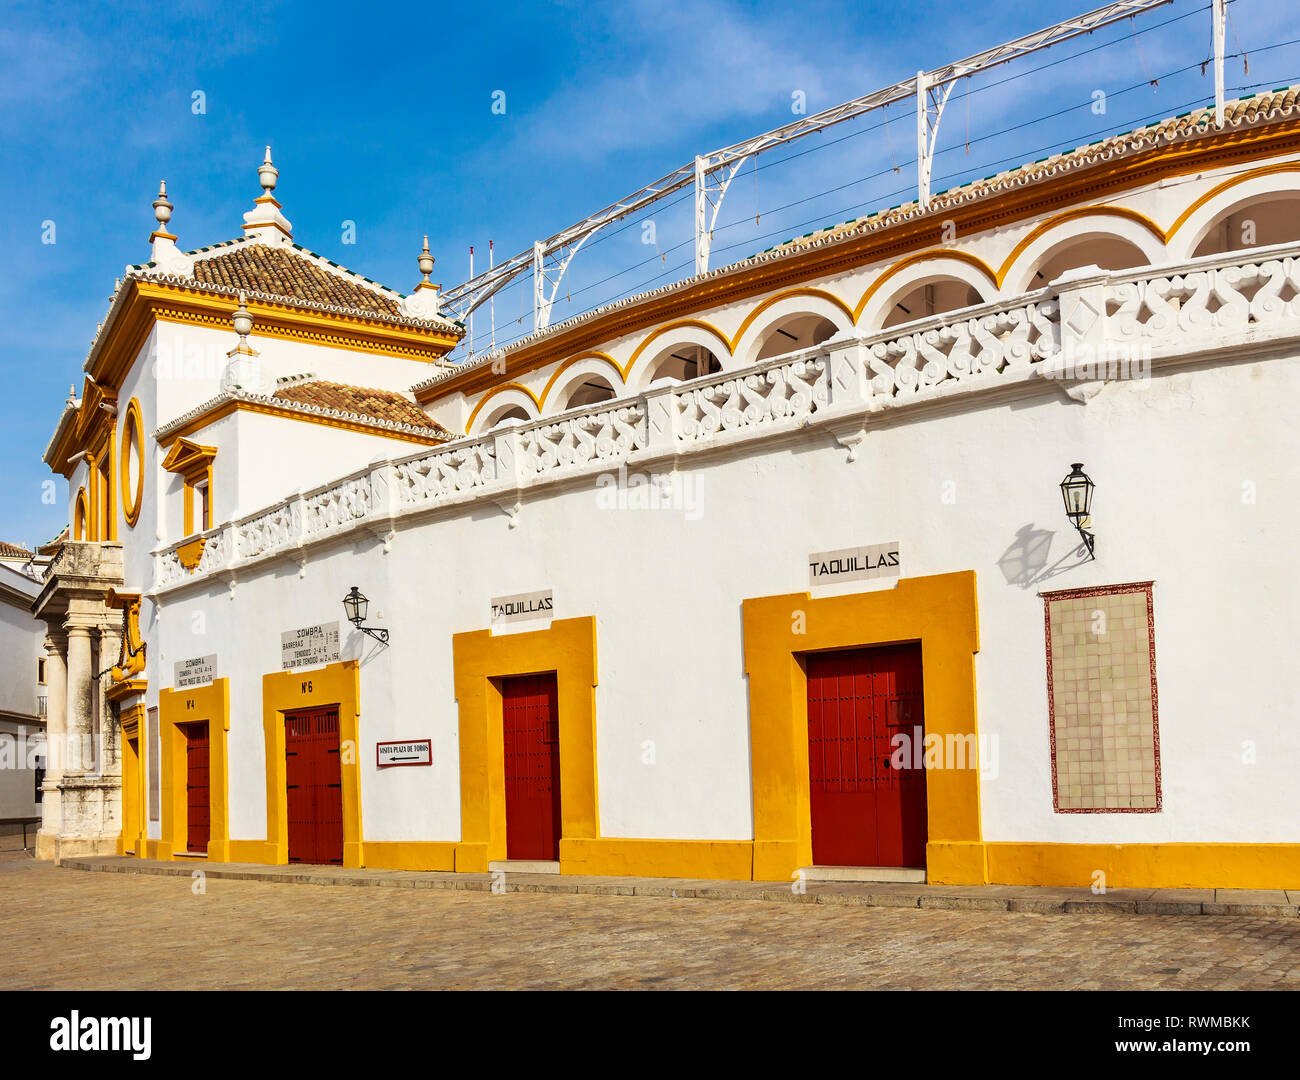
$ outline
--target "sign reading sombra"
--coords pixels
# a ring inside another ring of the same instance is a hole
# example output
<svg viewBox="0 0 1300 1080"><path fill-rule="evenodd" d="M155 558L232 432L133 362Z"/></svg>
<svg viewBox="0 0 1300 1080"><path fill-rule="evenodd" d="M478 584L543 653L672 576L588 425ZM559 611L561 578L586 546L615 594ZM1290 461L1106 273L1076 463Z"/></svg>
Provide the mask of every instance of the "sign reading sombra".
<svg viewBox="0 0 1300 1080"><path fill-rule="evenodd" d="M553 591L548 589L540 591L495 598L490 601L491 622L495 625L544 620L551 620L553 611Z"/></svg>
<svg viewBox="0 0 1300 1080"><path fill-rule="evenodd" d="M175 689L182 689L199 686L212 682L216 678L217 654L175 662L174 685Z"/></svg>
<svg viewBox="0 0 1300 1080"><path fill-rule="evenodd" d="M281 638L282 670L291 670L320 666L337 661L340 657L339 623L335 621L283 632Z"/></svg>
<svg viewBox="0 0 1300 1080"><path fill-rule="evenodd" d="M900 543L895 541L882 544L810 554L809 559L810 584L815 586L888 577L900 576Z"/></svg>

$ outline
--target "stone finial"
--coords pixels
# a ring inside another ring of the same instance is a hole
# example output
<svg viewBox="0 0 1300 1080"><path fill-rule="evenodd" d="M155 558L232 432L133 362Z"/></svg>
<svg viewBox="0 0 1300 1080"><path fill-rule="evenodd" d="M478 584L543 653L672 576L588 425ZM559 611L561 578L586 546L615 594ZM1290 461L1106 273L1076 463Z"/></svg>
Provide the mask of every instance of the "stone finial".
<svg viewBox="0 0 1300 1080"><path fill-rule="evenodd" d="M266 384L258 352L248 344L248 337L254 325L254 320L247 307L245 293L241 290L238 295L238 305L231 317L232 326L239 338L238 344L227 353L229 360L222 382L222 390L238 389L254 393L266 392Z"/></svg>
<svg viewBox="0 0 1300 1080"><path fill-rule="evenodd" d="M281 205L276 199L273 193L277 185L279 172L272 162L270 146L266 146L263 163L258 168L259 181L263 194L256 199L254 210L244 214L243 229L248 238L271 244L292 242L291 224L281 212Z"/></svg>
<svg viewBox="0 0 1300 1080"><path fill-rule="evenodd" d="M152 204L155 213L155 217L160 229L165 231L172 215L173 205L167 198L166 181L161 181L158 195Z"/></svg>
<svg viewBox="0 0 1300 1080"><path fill-rule="evenodd" d="M418 288L433 288L430 278L436 261L430 252L427 234L423 239L423 249L417 260L423 279Z"/></svg>
<svg viewBox="0 0 1300 1080"><path fill-rule="evenodd" d="M269 145L265 149L264 161L259 168L259 181L266 195L271 195L276 186L278 178L278 169L272 164L271 149Z"/></svg>
<svg viewBox="0 0 1300 1080"><path fill-rule="evenodd" d="M151 234L151 263L160 270L182 276L190 276L193 260L180 251L176 244L177 236L169 231L169 225L174 207L167 194L166 180L160 182L159 192L152 204L157 227Z"/></svg>
<svg viewBox="0 0 1300 1080"><path fill-rule="evenodd" d="M417 284L412 293L403 299L400 306L405 315L422 319L431 319L439 316L439 287L429 279L435 264L435 260L429 249L427 234L423 239L423 247L417 259L417 263L423 279Z"/></svg>

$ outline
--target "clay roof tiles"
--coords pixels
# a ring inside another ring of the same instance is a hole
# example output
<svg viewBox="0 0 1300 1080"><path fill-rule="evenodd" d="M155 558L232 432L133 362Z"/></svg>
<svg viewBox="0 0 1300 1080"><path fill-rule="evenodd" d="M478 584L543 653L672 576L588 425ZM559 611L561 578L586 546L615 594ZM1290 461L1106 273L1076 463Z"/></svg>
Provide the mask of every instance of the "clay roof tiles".
<svg viewBox="0 0 1300 1080"><path fill-rule="evenodd" d="M342 413L424 429L432 436L450 439L454 436L425 413L416 403L396 392L381 389L359 387L323 380L314 379L281 388L272 395L273 400L297 403Z"/></svg>
<svg viewBox="0 0 1300 1080"><path fill-rule="evenodd" d="M303 300L396 316L401 316L397 301L362 283L326 270L292 251L260 244L239 244L227 252L198 259L194 264L193 277L200 282L264 293L296 300Z"/></svg>

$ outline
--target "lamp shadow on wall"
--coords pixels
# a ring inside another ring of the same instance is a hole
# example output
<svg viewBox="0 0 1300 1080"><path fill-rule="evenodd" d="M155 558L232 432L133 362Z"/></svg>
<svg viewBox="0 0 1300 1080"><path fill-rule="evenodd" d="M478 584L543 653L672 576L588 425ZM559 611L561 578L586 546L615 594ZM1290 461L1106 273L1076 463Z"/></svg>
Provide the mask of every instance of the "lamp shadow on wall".
<svg viewBox="0 0 1300 1080"><path fill-rule="evenodd" d="M1011 544L996 563L1008 584L1028 589L1090 560L1085 546L1081 543L1068 551L1065 555L1049 566L1048 561L1055 536L1055 531L1035 528L1032 522L1020 528Z"/></svg>

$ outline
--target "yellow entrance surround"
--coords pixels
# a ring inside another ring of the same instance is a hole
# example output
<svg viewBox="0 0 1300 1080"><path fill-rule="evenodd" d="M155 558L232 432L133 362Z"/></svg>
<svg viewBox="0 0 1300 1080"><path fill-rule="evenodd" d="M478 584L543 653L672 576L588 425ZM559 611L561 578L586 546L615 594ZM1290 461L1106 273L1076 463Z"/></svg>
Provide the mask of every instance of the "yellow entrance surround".
<svg viewBox="0 0 1300 1080"><path fill-rule="evenodd" d="M239 860L281 864L288 864L288 845L285 713L301 709L338 706L343 820L343 866L356 868L364 865L360 803L359 666L356 660L347 660L312 669L277 672L263 676L263 723L264 727L267 813L267 841L235 841Z"/></svg>
<svg viewBox="0 0 1300 1080"><path fill-rule="evenodd" d="M497 636L486 630L453 635L455 687L459 708L462 841L455 845L455 870L465 872L486 872L489 862L506 859L503 724L500 678L556 671L558 697L561 791L560 872L602 876L666 876L748 880L751 875L751 842L602 837L599 832L595 700L597 679L595 618L583 617L555 621L549 629Z"/></svg>
<svg viewBox="0 0 1300 1080"><path fill-rule="evenodd" d="M143 809L146 805L145 774L144 765L148 751L145 718L146 712L143 701L122 710L120 717L121 728L122 808L122 829L118 844L118 855L132 854L143 859L148 853Z"/></svg>
<svg viewBox="0 0 1300 1080"><path fill-rule="evenodd" d="M502 698L499 679L554 670L557 680L561 803L560 862L563 871L573 844L599 836L595 747L596 642L594 616L555 620L548 629L499 636L485 630L453 634L454 685L459 707L459 737L462 838L455 848L455 870L486 873L489 862L506 859L506 824Z"/></svg>
<svg viewBox="0 0 1300 1080"><path fill-rule="evenodd" d="M921 642L926 734L963 737L977 734L973 653L979 651L975 573L962 572L900 580L893 589L815 599L805 593L750 599L743 604L745 666L749 682L754 821L754 880L789 880L798 869L812 864L807 728L807 688L803 654L816 651L911 641ZM986 881L984 846L981 841L978 768L929 770L926 777L928 814L927 877L933 883L976 884Z"/></svg>
<svg viewBox="0 0 1300 1080"><path fill-rule="evenodd" d="M205 686L182 690L164 689L159 694L159 723L161 747L161 838L156 845L149 843L150 857L161 859L185 858L187 819L187 770L186 737L180 725L204 721L208 723L209 751L210 830L207 854L212 861L230 861L231 855L228 821L228 780L229 680L222 677Z"/></svg>

